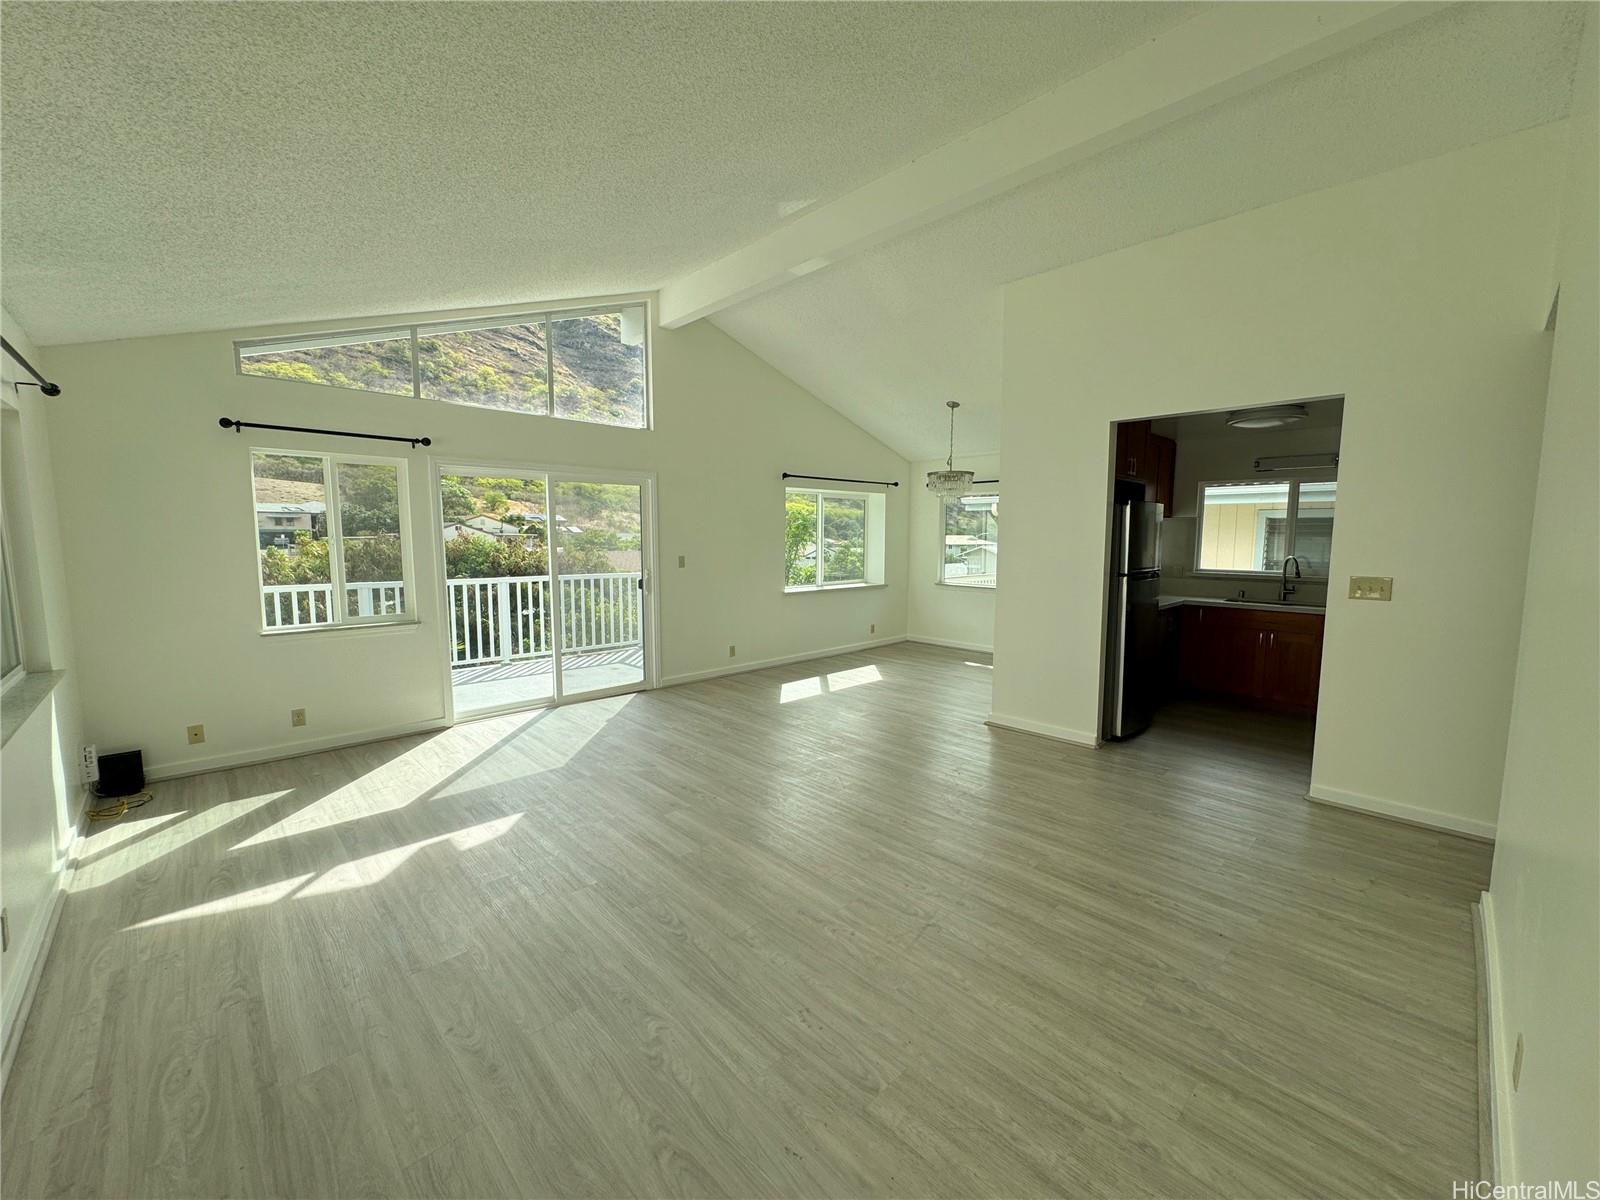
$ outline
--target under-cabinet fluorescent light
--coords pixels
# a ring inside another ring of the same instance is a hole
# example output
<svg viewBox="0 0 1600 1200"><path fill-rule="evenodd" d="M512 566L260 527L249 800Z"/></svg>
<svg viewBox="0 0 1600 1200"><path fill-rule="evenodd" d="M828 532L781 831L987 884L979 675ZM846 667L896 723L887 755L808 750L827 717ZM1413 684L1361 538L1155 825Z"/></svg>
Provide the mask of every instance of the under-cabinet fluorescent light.
<svg viewBox="0 0 1600 1200"><path fill-rule="evenodd" d="M1254 460L1254 471L1259 472L1274 472L1308 470L1334 468L1338 467L1339 457L1337 453L1330 454L1313 454L1265 457L1259 457Z"/></svg>

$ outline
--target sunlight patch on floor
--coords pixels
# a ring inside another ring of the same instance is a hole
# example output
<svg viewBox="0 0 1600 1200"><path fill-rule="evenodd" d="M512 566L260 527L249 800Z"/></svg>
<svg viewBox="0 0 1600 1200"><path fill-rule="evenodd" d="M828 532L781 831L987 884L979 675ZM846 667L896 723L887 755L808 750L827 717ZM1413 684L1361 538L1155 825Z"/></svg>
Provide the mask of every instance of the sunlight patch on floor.
<svg viewBox="0 0 1600 1200"><path fill-rule="evenodd" d="M272 904L289 898L302 899L324 896L380 883L421 850L432 845L448 844L459 853L487 844L507 832L524 814L516 813L444 834L436 835L337 865L321 873L312 872L157 916L126 927L125 932L144 929Z"/></svg>
<svg viewBox="0 0 1600 1200"><path fill-rule="evenodd" d="M837 692L868 683L882 681L882 676L876 664L787 682L780 686L779 703L785 704L819 695Z"/></svg>
<svg viewBox="0 0 1600 1200"><path fill-rule="evenodd" d="M85 863L99 859L120 845L155 828L177 821L186 815L186 810L177 810L166 814L138 817L130 816L90 826L90 831L81 838L76 856L78 863Z"/></svg>
<svg viewBox="0 0 1600 1200"><path fill-rule="evenodd" d="M128 929L145 929L162 925L272 904L291 895L304 884L313 878L313 874L307 874L252 889L227 897L205 902L182 910L160 915L132 925Z"/></svg>
<svg viewBox="0 0 1600 1200"><path fill-rule="evenodd" d="M324 872L297 893L296 899L332 894L379 883L425 847L448 842L458 851L465 851L484 844L503 834L525 814L517 813L509 816L448 834L438 835L341 864Z"/></svg>
<svg viewBox="0 0 1600 1200"><path fill-rule="evenodd" d="M74 868L68 888L70 892L80 892L100 887L142 868L289 794L285 791L274 791L247 798L219 803L191 813L184 811L143 819L135 825L119 826L124 831L118 841L124 844L105 853L94 851L94 858ZM142 829L152 831L140 840L131 841Z"/></svg>

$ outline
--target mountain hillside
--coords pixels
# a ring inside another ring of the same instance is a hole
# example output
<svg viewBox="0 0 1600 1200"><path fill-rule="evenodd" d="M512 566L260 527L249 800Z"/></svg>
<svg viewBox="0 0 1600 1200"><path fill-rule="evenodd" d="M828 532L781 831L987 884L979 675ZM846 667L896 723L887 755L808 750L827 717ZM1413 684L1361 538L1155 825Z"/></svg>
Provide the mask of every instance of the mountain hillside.
<svg viewBox="0 0 1600 1200"><path fill-rule="evenodd" d="M596 422L637 427L644 423L643 347L622 342L620 314L608 312L496 328L432 333L418 331L417 366L423 398L540 414L550 411L549 373L553 367L554 415ZM244 374L400 394L412 393L410 337L403 335L384 339L240 356Z"/></svg>

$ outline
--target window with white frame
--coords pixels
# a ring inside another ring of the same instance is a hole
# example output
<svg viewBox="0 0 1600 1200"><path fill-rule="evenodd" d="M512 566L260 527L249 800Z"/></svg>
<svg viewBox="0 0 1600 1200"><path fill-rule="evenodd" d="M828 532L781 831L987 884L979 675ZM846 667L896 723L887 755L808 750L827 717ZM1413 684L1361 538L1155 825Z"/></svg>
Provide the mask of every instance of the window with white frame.
<svg viewBox="0 0 1600 1200"><path fill-rule="evenodd" d="M3 528L3 519L0 519L0 669L0 685L9 685L24 674L24 665L21 652L21 637L13 588L13 579L9 540Z"/></svg>
<svg viewBox="0 0 1600 1200"><path fill-rule="evenodd" d="M941 556L939 583L964 587L992 588L996 587L998 543L998 495L994 493L975 493L943 501Z"/></svg>
<svg viewBox="0 0 1600 1200"><path fill-rule="evenodd" d="M406 465L403 460L256 449L251 452L253 496L262 629L270 633L298 629L408 621L412 619Z"/></svg>
<svg viewBox="0 0 1600 1200"><path fill-rule="evenodd" d="M1255 480L1204 482L1200 487L1196 544L1196 571L1232 574L1279 574L1288 555L1296 556L1305 577L1327 578L1337 495L1337 481Z"/></svg>
<svg viewBox="0 0 1600 1200"><path fill-rule="evenodd" d="M451 403L639 429L648 425L648 325L646 305L641 303L456 322L446 322L235 342L239 374L438 400Z"/></svg>
<svg viewBox="0 0 1600 1200"><path fill-rule="evenodd" d="M884 498L883 494L809 489L787 489L785 496L785 589L793 592L840 587L865 586L883 582Z"/></svg>

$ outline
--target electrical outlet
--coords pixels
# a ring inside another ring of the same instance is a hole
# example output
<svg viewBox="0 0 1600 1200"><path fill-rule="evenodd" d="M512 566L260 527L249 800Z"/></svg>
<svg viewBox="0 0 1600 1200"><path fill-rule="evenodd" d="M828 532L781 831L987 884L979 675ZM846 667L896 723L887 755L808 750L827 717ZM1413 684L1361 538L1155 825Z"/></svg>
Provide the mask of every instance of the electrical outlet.
<svg viewBox="0 0 1600 1200"><path fill-rule="evenodd" d="M728 648L728 655L731 659L736 656L736 649L734 645L730 644Z"/></svg>
<svg viewBox="0 0 1600 1200"><path fill-rule="evenodd" d="M678 567L682 568L686 567L686 555L679 555L677 562Z"/></svg>
<svg viewBox="0 0 1600 1200"><path fill-rule="evenodd" d="M187 727L187 740L190 745L205 743L205 735L205 729L203 724L195 724Z"/></svg>
<svg viewBox="0 0 1600 1200"><path fill-rule="evenodd" d="M876 630L875 622L869 625L869 634L875 634Z"/></svg>
<svg viewBox="0 0 1600 1200"><path fill-rule="evenodd" d="M1512 1088L1514 1093L1520 1088L1520 1080L1524 1059L1524 1040L1523 1035L1519 1033L1516 1040L1512 1068Z"/></svg>
<svg viewBox="0 0 1600 1200"><path fill-rule="evenodd" d="M92 744L88 744L82 747L81 758L84 783L92 783L98 781L99 777L98 758L96 747Z"/></svg>
<svg viewBox="0 0 1600 1200"><path fill-rule="evenodd" d="M296 708L291 710L290 716L291 720L291 726L296 727L304 727L307 722L305 708Z"/></svg>
<svg viewBox="0 0 1600 1200"><path fill-rule="evenodd" d="M1392 601L1392 577L1358 576L1351 576L1349 586L1349 598L1354 599L1386 601Z"/></svg>

